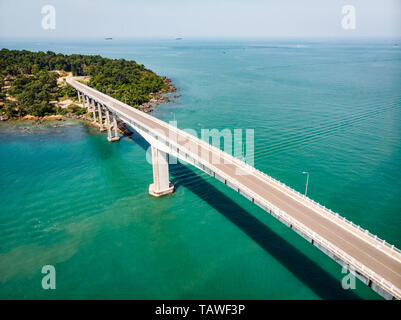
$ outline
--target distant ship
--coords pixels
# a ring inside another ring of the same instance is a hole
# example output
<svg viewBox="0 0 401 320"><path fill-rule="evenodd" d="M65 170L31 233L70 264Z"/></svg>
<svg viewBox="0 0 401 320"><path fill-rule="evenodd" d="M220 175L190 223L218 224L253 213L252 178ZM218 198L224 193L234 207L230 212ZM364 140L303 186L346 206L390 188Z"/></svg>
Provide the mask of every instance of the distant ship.
<svg viewBox="0 0 401 320"><path fill-rule="evenodd" d="M174 40L183 40L183 38L179 37Z"/></svg>
<svg viewBox="0 0 401 320"><path fill-rule="evenodd" d="M106 37L105 40L113 40L113 38L111 37Z"/></svg>

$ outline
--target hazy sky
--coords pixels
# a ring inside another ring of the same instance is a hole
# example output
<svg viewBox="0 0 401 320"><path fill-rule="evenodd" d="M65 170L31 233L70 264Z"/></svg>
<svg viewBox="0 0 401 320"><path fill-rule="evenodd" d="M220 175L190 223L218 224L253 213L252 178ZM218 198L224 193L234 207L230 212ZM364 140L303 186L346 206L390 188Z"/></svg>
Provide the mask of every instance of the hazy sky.
<svg viewBox="0 0 401 320"><path fill-rule="evenodd" d="M46 0L0 0L0 37L14 38L19 37L39 38L46 37L102 38L107 37L173 38L177 37L192 38L220 38L224 37L239 38L304 37L349 37L360 36L383 37L401 37L401 0L219 0ZM56 8L56 30L44 30L41 23L42 19L41 8L48 3ZM353 5L356 10L356 30L344 30L341 26L342 14L341 10L344 5Z"/></svg>

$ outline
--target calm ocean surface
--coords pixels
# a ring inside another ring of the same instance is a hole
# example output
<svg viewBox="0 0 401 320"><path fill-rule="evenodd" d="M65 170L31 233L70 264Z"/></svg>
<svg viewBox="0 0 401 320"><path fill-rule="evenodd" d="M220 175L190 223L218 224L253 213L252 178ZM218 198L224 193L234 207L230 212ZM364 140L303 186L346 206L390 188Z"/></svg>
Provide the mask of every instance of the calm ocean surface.
<svg viewBox="0 0 401 320"><path fill-rule="evenodd" d="M148 146L138 135L110 144L105 135L79 122L66 122L61 126L0 123L0 298L54 299L59 298L205 299L380 299L358 280L354 291L344 291L341 286L341 267L295 233L235 192L196 169L180 164L172 165L170 174L177 191L171 196L156 200L148 195L148 187L152 180L152 169L144 157ZM133 59L160 74L172 78L181 95L174 103L160 105L153 115L164 120L177 120L179 128L251 129L255 129L255 166L301 192L305 189L305 170L310 173L308 196L401 248L401 48L390 41L340 42L277 41L253 42L151 41L49 42L9 42L2 40L0 48L52 51L66 53L99 54L106 57ZM41 288L41 267L47 264L55 265L57 273L57 289L46 291Z"/></svg>

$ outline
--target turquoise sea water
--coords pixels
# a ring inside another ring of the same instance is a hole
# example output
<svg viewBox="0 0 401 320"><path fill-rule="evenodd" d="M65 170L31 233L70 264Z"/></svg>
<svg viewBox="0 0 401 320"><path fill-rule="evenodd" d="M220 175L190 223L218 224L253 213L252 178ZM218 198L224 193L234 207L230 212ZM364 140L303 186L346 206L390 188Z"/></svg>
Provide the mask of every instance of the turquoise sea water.
<svg viewBox="0 0 401 320"><path fill-rule="evenodd" d="M118 143L108 143L104 134L79 122L68 122L55 129L52 124L38 126L25 123L0 123L0 298L54 299L59 298L188 299L380 299L377 295L357 280L356 290L346 291L341 286L342 275L340 266L266 213L219 182L194 168L180 164L171 166L170 174L177 191L171 196L156 200L148 195L148 187L152 180L152 169L144 157L148 146L138 135L125 137ZM175 102L159 106L154 115L164 120L177 120L179 128L255 129L255 166L301 192L305 186L304 170L310 173L308 196L401 248L401 48L390 41L321 42L315 41L204 42L200 41L112 41L96 42L0 42L0 47L68 53L99 54L106 57L133 59L160 74L172 78L181 95ZM57 290L43 291L41 268L47 264L54 265L57 272Z"/></svg>

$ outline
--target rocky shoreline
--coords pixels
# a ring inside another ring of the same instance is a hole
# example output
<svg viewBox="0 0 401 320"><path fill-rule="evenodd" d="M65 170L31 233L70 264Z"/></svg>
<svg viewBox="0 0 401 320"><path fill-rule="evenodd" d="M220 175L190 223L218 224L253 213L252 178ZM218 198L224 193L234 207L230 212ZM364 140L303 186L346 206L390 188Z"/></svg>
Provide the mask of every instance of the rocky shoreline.
<svg viewBox="0 0 401 320"><path fill-rule="evenodd" d="M162 103L166 103L171 102L174 100L169 97L165 94L170 94L176 92L177 92L177 88L173 85L171 79L167 78L163 76L162 78L164 82L167 86L167 90L165 91L160 91L156 93L152 93L150 94L151 98L150 101L139 106L138 105L138 110L148 113L152 112L156 106ZM180 97L180 95L176 95L172 97L175 99L179 97Z"/></svg>

